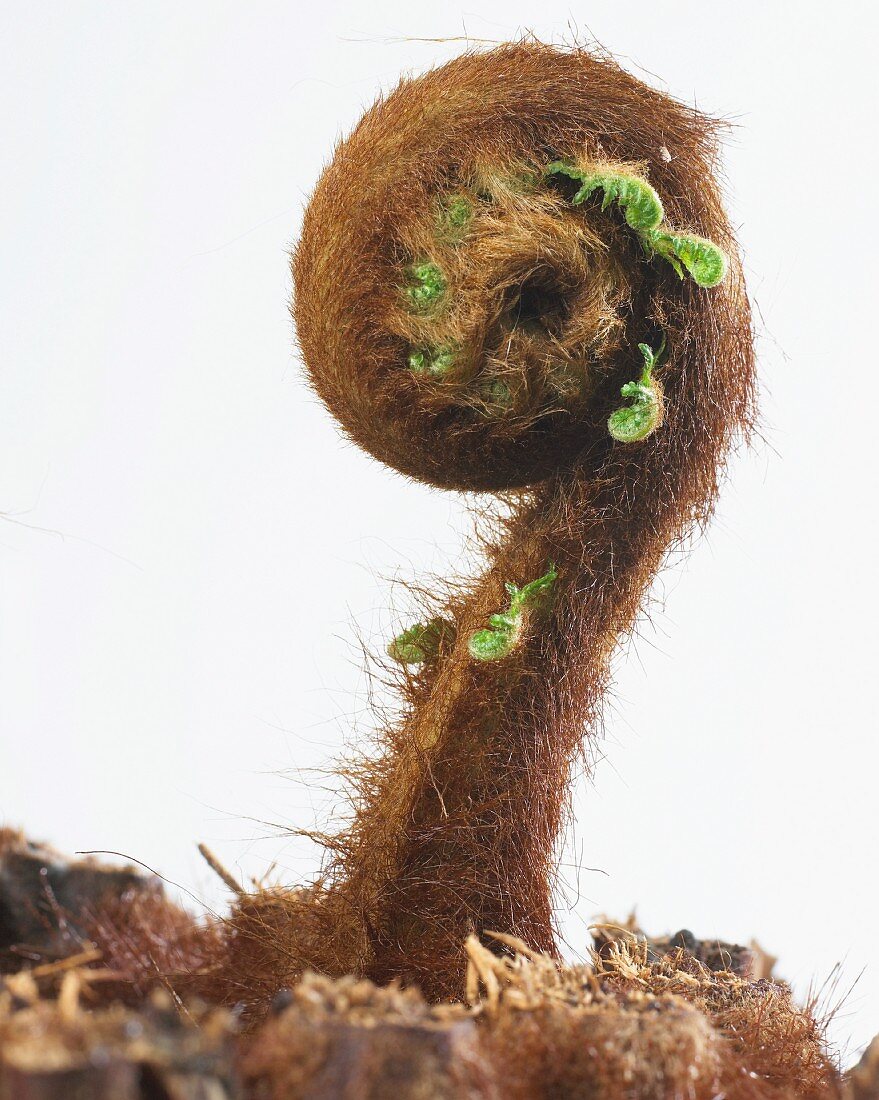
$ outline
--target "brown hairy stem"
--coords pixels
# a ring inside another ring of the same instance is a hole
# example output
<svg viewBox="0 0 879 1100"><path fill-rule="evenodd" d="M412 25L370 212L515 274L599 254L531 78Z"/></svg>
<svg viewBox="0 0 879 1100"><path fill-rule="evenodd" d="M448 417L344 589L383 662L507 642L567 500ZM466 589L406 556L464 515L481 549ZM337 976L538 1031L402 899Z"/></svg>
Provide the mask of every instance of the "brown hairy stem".
<svg viewBox="0 0 879 1100"><path fill-rule="evenodd" d="M417 981L428 994L439 997L459 988L461 932L501 928L540 950L555 952L551 891L554 859L571 765L581 746L584 727L595 721L608 663L619 633L631 625L643 586L658 564L637 536L626 545L594 537L588 557L583 556L584 533L572 516L589 517L597 505L590 483L553 480L519 518L486 575L457 613L462 632L402 730L394 767L361 809L347 863L346 891L359 884L362 904L379 897L381 908L369 972L377 981L401 975ZM504 579L524 580L543 571L548 559L558 564L560 576L552 609L531 616L524 644L504 662L476 663L467 651L467 636L504 602ZM618 571L612 599L605 586L595 588L595 576L613 566Z"/></svg>
<svg viewBox="0 0 879 1100"><path fill-rule="evenodd" d="M315 388L353 440L402 473L441 487L509 493L510 516L487 541L488 568L480 580L428 610L455 625L434 658L402 681L407 713L384 732L385 754L362 767L353 824L329 843L334 857L325 880L299 903L284 950L287 965L418 981L433 998L461 993L461 943L469 931L499 930L553 953L552 885L572 763L598 724L611 654L632 625L647 587L670 548L710 515L728 449L751 421L754 373L750 318L736 246L713 176L717 123L639 82L604 56L525 43L465 56L398 89L370 109L323 174L308 208L294 262L295 316L300 345ZM614 204L572 202L571 178L547 175L547 164L562 161L582 172L615 171L648 180L671 226L713 241L729 259L725 283L705 290L648 253ZM607 417L620 403L620 387L639 375L639 343L659 348L669 350L656 381L663 427L637 443L616 443L607 430ZM521 639L501 661L474 660L467 639L507 605L506 581L521 587L545 574L551 562L559 573L547 605L526 612Z"/></svg>

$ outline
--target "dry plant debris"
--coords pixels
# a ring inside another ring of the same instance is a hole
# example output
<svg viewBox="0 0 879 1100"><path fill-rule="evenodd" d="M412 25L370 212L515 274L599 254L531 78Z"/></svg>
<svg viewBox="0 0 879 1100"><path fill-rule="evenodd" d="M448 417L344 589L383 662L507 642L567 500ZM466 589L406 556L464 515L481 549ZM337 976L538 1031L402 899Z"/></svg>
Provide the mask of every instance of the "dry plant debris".
<svg viewBox="0 0 879 1100"><path fill-rule="evenodd" d="M620 925L605 920L594 927L595 946L588 962L568 966L505 932L469 936L464 945L463 1001L430 1003L415 987L379 986L361 977L285 971L277 958L276 980L253 994L247 974L266 974L271 960L250 956L277 942L271 928L314 908L311 893L269 889L235 897L230 921L199 922L164 897L158 882L131 891L128 874L109 874L90 861L89 874L77 873L83 896L68 895L69 909L43 908L45 875L29 875L15 887L27 913L39 912L44 958L3 941L7 973L0 990L0 1100L57 1100L80 1096L104 1100L312 1100L335 1097L456 1098L490 1100L577 1100L874 1100L878 1060L875 1044L847 1081L842 1080L811 1008L797 1008L785 983L766 977L767 964L759 952L679 933L664 939L646 937L632 918ZM41 852L62 879L68 862L58 853L9 833L0 852L0 881L8 882L20 856ZM94 879L117 887L94 901Z"/></svg>

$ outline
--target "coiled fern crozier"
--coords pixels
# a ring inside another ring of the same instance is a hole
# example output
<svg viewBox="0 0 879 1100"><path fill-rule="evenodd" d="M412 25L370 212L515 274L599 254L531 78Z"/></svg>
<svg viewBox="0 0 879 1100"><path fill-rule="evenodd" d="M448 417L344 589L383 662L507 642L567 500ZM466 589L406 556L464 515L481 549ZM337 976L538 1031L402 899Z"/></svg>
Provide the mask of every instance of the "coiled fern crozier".
<svg viewBox="0 0 879 1100"><path fill-rule="evenodd" d="M311 382L350 439L396 471L442 489L503 494L513 513L487 540L486 568L389 645L402 666L405 717L384 732L384 755L359 770L353 822L330 845L327 872L279 931L284 965L415 981L432 997L456 996L463 982L462 942L469 931L513 933L538 951L555 952L552 888L572 764L598 727L610 658L633 624L643 596L669 548L710 515L727 454L752 420L754 364L749 311L736 244L712 172L718 135L714 121L637 80L602 55L527 42L466 55L399 87L369 109L325 170L309 203L294 261L296 327Z"/></svg>

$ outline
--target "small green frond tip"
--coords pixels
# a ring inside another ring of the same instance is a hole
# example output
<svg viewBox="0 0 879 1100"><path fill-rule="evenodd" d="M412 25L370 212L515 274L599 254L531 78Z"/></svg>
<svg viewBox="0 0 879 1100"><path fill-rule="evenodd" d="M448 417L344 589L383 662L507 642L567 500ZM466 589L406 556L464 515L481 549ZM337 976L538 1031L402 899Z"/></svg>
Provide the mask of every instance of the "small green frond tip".
<svg viewBox="0 0 879 1100"><path fill-rule="evenodd" d="M571 201L575 205L581 204L596 190L603 190L602 211L614 200L624 212L627 223L637 234L648 257L659 256L669 262L682 280L686 272L700 287L709 288L716 286L725 278L728 265L724 252L710 240L694 234L675 231L661 225L664 215L660 197L647 181L634 174L609 170L588 171L564 160L551 163L546 170L547 175L563 175L581 184Z"/></svg>
<svg viewBox="0 0 879 1100"><path fill-rule="evenodd" d="M670 263L679 276L684 278L684 268L699 286L709 288L716 286L724 279L727 271L727 259L722 250L711 241L696 235L653 230L641 234L642 243L649 255L657 254Z"/></svg>
<svg viewBox="0 0 879 1100"><path fill-rule="evenodd" d="M509 632L492 629L484 629L473 632L468 643L468 650L471 656L480 661L494 661L507 657L514 647L514 643Z"/></svg>
<svg viewBox="0 0 879 1100"><path fill-rule="evenodd" d="M425 623L418 623L399 634L387 647L388 656L398 663L405 665L416 665L435 660L443 643L452 640L455 634L455 625L443 618L434 618Z"/></svg>
<svg viewBox="0 0 879 1100"><path fill-rule="evenodd" d="M625 383L621 389L621 396L630 400L630 404L615 411L608 420L608 429L612 437L619 442L626 443L640 442L652 434L661 423L663 410L661 390L652 378L653 369L663 361L666 355L665 337L655 353L649 345L643 343L638 345L644 359L644 366L639 380Z"/></svg>
<svg viewBox="0 0 879 1100"><path fill-rule="evenodd" d="M581 184L571 201L575 205L581 204L597 190L603 190L602 211L615 201L623 211L627 224L637 231L654 229L661 224L664 214L662 204L657 192L643 179L633 174L606 170L590 171L564 161L555 161L546 168L547 173L563 175Z"/></svg>
<svg viewBox="0 0 879 1100"><path fill-rule="evenodd" d="M439 210L437 216L437 228L441 237L453 242L458 241L465 233L471 221L474 211L474 205L471 199L465 194L457 193L447 197L440 202Z"/></svg>
<svg viewBox="0 0 879 1100"><path fill-rule="evenodd" d="M408 364L411 370L415 373L437 378L444 376L453 368L455 361L455 351L450 348L428 348L417 349L409 355Z"/></svg>
<svg viewBox="0 0 879 1100"><path fill-rule="evenodd" d="M473 658L480 661L496 661L507 657L516 647L520 639L526 610L541 606L558 576L557 568L551 564L547 573L521 588L509 583L505 586L510 598L510 605L507 611L489 616L489 628L476 631L468 639L468 651Z"/></svg>
<svg viewBox="0 0 879 1100"><path fill-rule="evenodd" d="M480 388L480 394L484 401L486 407L485 411L491 414L501 414L511 409L513 398L509 386L504 382L498 379L491 379Z"/></svg>
<svg viewBox="0 0 879 1100"><path fill-rule="evenodd" d="M447 283L444 275L439 266L432 262L423 262L411 266L407 271L407 275L412 282L405 289L405 295L411 307L418 312L426 312L433 308L442 298L446 290Z"/></svg>

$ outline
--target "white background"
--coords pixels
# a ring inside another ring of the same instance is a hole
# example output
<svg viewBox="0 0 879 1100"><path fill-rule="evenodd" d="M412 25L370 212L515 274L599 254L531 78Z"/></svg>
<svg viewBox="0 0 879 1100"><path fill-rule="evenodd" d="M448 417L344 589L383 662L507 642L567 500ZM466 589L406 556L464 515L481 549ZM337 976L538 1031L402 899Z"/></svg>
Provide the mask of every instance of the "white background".
<svg viewBox="0 0 879 1100"><path fill-rule="evenodd" d="M731 204L760 315L764 442L738 460L710 536L656 590L663 601L619 666L602 762L592 783L579 785L562 918L572 954L585 951L588 923L599 911L623 917L634 904L647 929L761 940L802 995L842 963L838 995L865 971L831 1028L847 1059L879 1028L879 960L875 959L877 802L876 635L876 145L872 5L595 2L573 10L553 0L452 5L412 3L211 3L4 3L0 9L0 174L2 237L0 344L0 818L69 849L117 849L143 860L217 907L225 895L194 850L204 839L244 878L265 873L296 884L316 869L315 849L282 830L311 826L334 808L323 780L301 769L329 767L347 738L360 742L371 726L357 632L379 649L396 623L392 579L462 567L467 502L406 483L346 444L305 386L292 347L287 253L321 165L380 89L456 54L463 44L412 41L462 35L501 41L529 28L546 40L594 35L644 78L737 123L726 152Z"/></svg>

